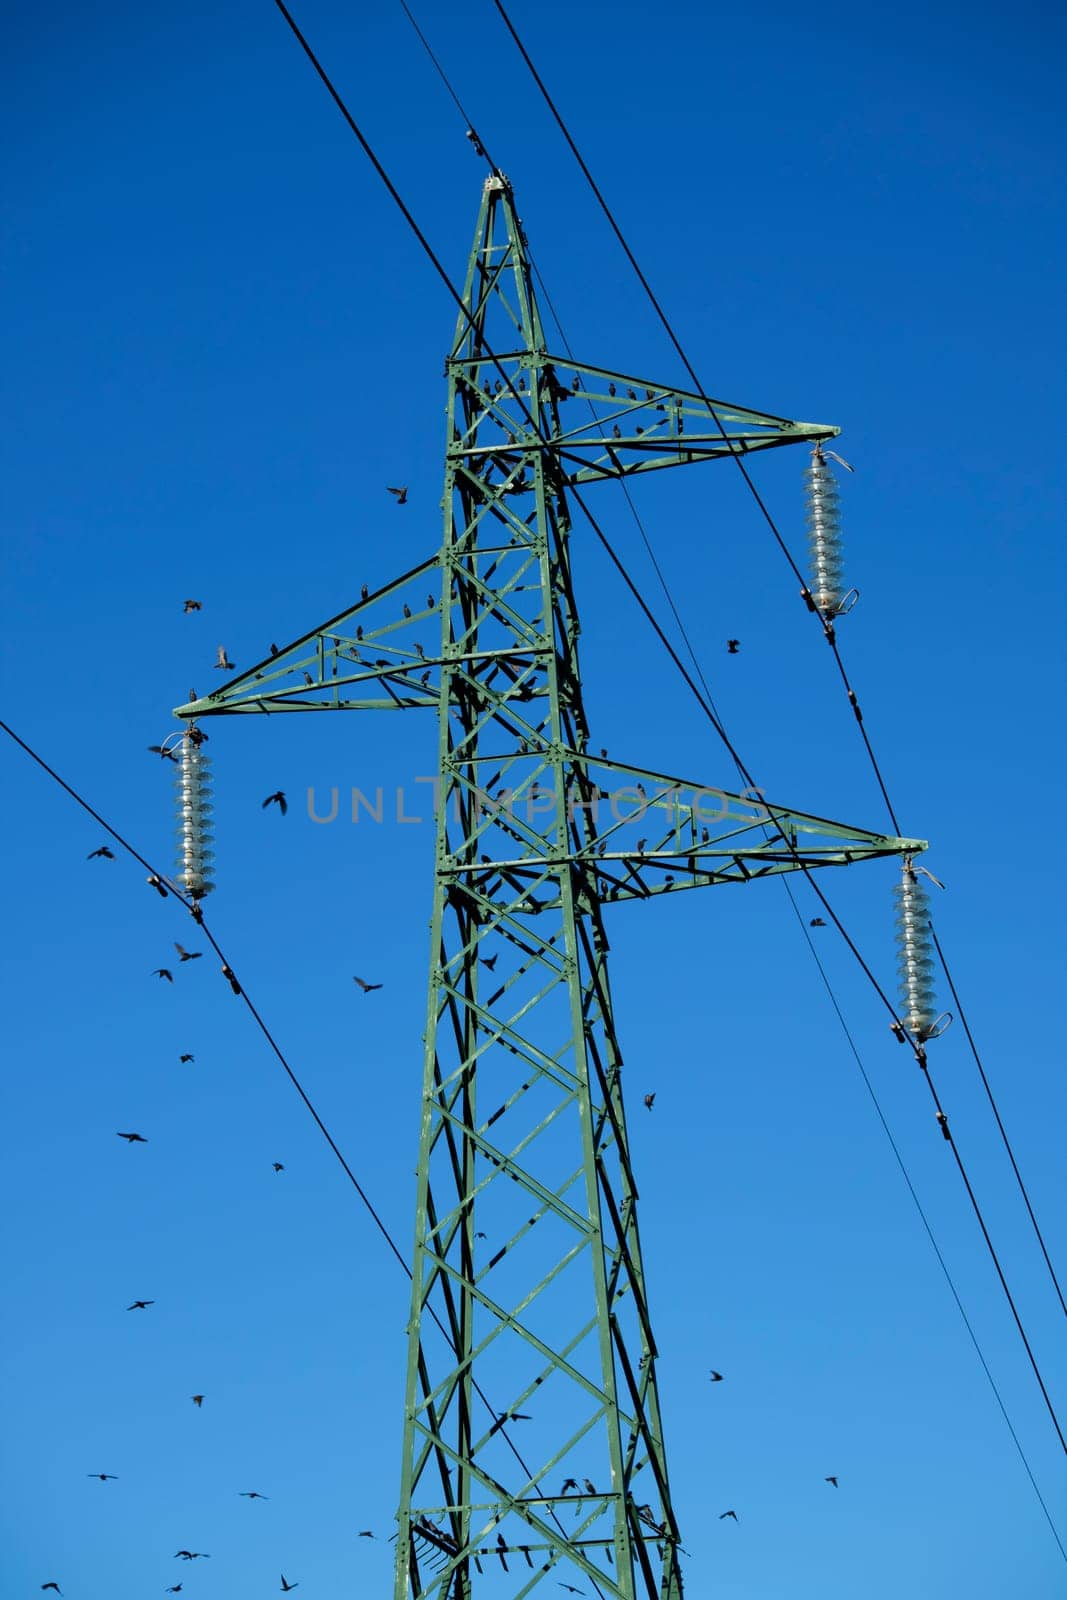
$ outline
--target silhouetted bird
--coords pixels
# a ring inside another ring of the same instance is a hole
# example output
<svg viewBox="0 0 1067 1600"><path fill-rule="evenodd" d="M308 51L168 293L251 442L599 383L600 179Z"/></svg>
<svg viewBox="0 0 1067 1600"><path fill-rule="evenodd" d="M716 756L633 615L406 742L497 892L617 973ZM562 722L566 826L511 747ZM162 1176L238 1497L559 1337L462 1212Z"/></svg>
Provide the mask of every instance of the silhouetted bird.
<svg viewBox="0 0 1067 1600"><path fill-rule="evenodd" d="M182 1064L194 1062L196 1057L191 1053L182 1053L179 1059Z"/></svg>
<svg viewBox="0 0 1067 1600"><path fill-rule="evenodd" d="M647 1109L652 1110L656 1096L655 1092L644 1095L644 1104Z"/></svg>
<svg viewBox="0 0 1067 1600"><path fill-rule="evenodd" d="M403 614L406 619L410 619L412 614L410 607L405 601L402 608Z"/></svg>
<svg viewBox="0 0 1067 1600"><path fill-rule="evenodd" d="M583 1480L583 1486L587 1494L594 1495L597 1493L594 1486L590 1480L587 1478Z"/></svg>
<svg viewBox="0 0 1067 1600"><path fill-rule="evenodd" d="M740 1521L735 1510L727 1510L719 1515L719 1520L723 1520L727 1518L731 1518L736 1522Z"/></svg>
<svg viewBox="0 0 1067 1600"><path fill-rule="evenodd" d="M825 927L826 923L824 919L820 917L816 917L809 920L809 926L814 928L819 927Z"/></svg>
<svg viewBox="0 0 1067 1600"><path fill-rule="evenodd" d="M305 686L314 686L314 680L310 672L303 670L303 677Z"/></svg>
<svg viewBox="0 0 1067 1600"><path fill-rule="evenodd" d="M735 654L739 653L740 643L738 639L727 639L727 651L731 654Z"/></svg>
<svg viewBox="0 0 1067 1600"><path fill-rule="evenodd" d="M369 596L369 587L364 583L361 587L361 599L365 602Z"/></svg>
<svg viewBox="0 0 1067 1600"><path fill-rule="evenodd" d="M176 763L178 758L175 752L161 745L154 745L146 747L150 753L154 753L158 755L163 759L168 759ZM190 696L190 698L195 698L195 696Z"/></svg>
<svg viewBox="0 0 1067 1600"><path fill-rule="evenodd" d="M614 424L612 429L613 437L616 439L622 439L621 429L618 424Z"/></svg>
<svg viewBox="0 0 1067 1600"><path fill-rule="evenodd" d="M92 1473L87 1475L88 1477L97 1479L100 1481L105 1482L111 1480L117 1481L117 1475L115 1475L104 1473Z"/></svg>
<svg viewBox="0 0 1067 1600"><path fill-rule="evenodd" d="M180 1582L176 1585L168 1587L164 1592L168 1594L177 1594L182 1592L183 1586Z"/></svg>
<svg viewBox="0 0 1067 1600"><path fill-rule="evenodd" d="M384 986L380 983L369 983L357 976L353 976L353 980L359 987L363 993L368 993L382 988Z"/></svg>
<svg viewBox="0 0 1067 1600"><path fill-rule="evenodd" d="M185 599L183 603L183 615L202 610L202 605L200 601L195 599Z"/></svg>
<svg viewBox="0 0 1067 1600"><path fill-rule="evenodd" d="M116 1136L123 1138L131 1145L136 1142L147 1142L146 1138L135 1132L117 1132Z"/></svg>
<svg viewBox="0 0 1067 1600"><path fill-rule="evenodd" d="M196 1405L198 1409L202 1407L203 1401L205 1397L203 1394L195 1394L190 1397L195 1406Z"/></svg>
<svg viewBox="0 0 1067 1600"><path fill-rule="evenodd" d="M261 809L265 809L272 804L277 804L282 815L287 814L288 806L286 796L283 791L276 791L267 797L262 803Z"/></svg>
<svg viewBox="0 0 1067 1600"><path fill-rule="evenodd" d="M239 1497L244 1497L253 1500L259 1499L266 1500L269 1498L256 1491L243 1491L239 1493Z"/></svg>
<svg viewBox="0 0 1067 1600"><path fill-rule="evenodd" d="M195 1552L187 1550L180 1550L175 1553L175 1558L180 1558L184 1560L194 1560L200 1558L210 1558L209 1553L199 1552Z"/></svg>
<svg viewBox="0 0 1067 1600"><path fill-rule="evenodd" d="M838 1477L834 1475L829 1475L823 1480L836 1489L838 1486Z"/></svg>
<svg viewBox="0 0 1067 1600"><path fill-rule="evenodd" d="M434 609L436 603L435 596L431 594L428 594L426 604L429 609Z"/></svg>
<svg viewBox="0 0 1067 1600"><path fill-rule="evenodd" d="M710 1373L709 1381L713 1383L724 1381L721 1373L714 1369L712 1369Z"/></svg>
<svg viewBox="0 0 1067 1600"><path fill-rule="evenodd" d="M214 668L224 670L233 670L234 664L229 660L225 646L220 644L217 648L217 657Z"/></svg>
<svg viewBox="0 0 1067 1600"><path fill-rule="evenodd" d="M202 952L189 952L179 943L175 940L174 947L179 956L179 960L183 963L192 960L202 958Z"/></svg>
<svg viewBox="0 0 1067 1600"><path fill-rule="evenodd" d="M938 1110L935 1114L940 1129L945 1140L951 1142L951 1135L946 1114Z"/></svg>
<svg viewBox="0 0 1067 1600"><path fill-rule="evenodd" d="M63 1592L56 1581L50 1581L41 1585L41 1590L44 1591L52 1590L61 1596Z"/></svg>
<svg viewBox="0 0 1067 1600"><path fill-rule="evenodd" d="M387 487L388 492L394 496L398 505L403 505L407 503L408 493L407 486L393 487Z"/></svg>
<svg viewBox="0 0 1067 1600"><path fill-rule="evenodd" d="M222 975L227 979L234 994L240 996L242 991L239 983L235 975L232 970L228 965L224 964L221 969Z"/></svg>
<svg viewBox="0 0 1067 1600"><path fill-rule="evenodd" d="M499 958L499 953L484 959L483 964L486 969L491 972L494 970Z"/></svg>
<svg viewBox="0 0 1067 1600"><path fill-rule="evenodd" d="M146 883L150 886L154 888L161 898L166 898L168 892L158 875L151 875L146 879Z"/></svg>
<svg viewBox="0 0 1067 1600"><path fill-rule="evenodd" d="M104 845L95 850L88 855L87 859L90 860L98 858L102 858L110 860L114 860L114 854L108 846Z"/></svg>
<svg viewBox="0 0 1067 1600"><path fill-rule="evenodd" d="M298 1583L288 1583L283 1573L281 1576L281 1592L288 1592L298 1586Z"/></svg>
<svg viewBox="0 0 1067 1600"><path fill-rule="evenodd" d="M377 1536L370 1530L360 1530L357 1537L364 1538L374 1538Z"/></svg>
<svg viewBox="0 0 1067 1600"><path fill-rule="evenodd" d="M279 647L272 641L269 646L269 652L271 657L276 657L279 653Z"/></svg>
<svg viewBox="0 0 1067 1600"><path fill-rule="evenodd" d="M140 1310L146 1309L155 1304L154 1300L136 1300L132 1304L127 1307L127 1311Z"/></svg>
<svg viewBox="0 0 1067 1600"><path fill-rule="evenodd" d="M281 1163L276 1161L271 1164L275 1173L279 1173L285 1170L284 1165Z"/></svg>
<svg viewBox="0 0 1067 1600"><path fill-rule="evenodd" d="M572 1489L577 1492L579 1486L577 1480L573 1478L567 1478L563 1484L560 1492L561 1496L566 1494Z"/></svg>
<svg viewBox="0 0 1067 1600"><path fill-rule="evenodd" d="M471 144L475 154L480 158L487 159L486 152L477 135L473 129L467 128L465 136Z"/></svg>
<svg viewBox="0 0 1067 1600"><path fill-rule="evenodd" d="M506 1554L508 1547L502 1534L498 1533L496 1539L497 1553L504 1571L509 1571L506 1559Z"/></svg>
<svg viewBox="0 0 1067 1600"><path fill-rule="evenodd" d="M153 970L152 974L163 980L173 983L173 977L172 972L168 969L162 968Z"/></svg>

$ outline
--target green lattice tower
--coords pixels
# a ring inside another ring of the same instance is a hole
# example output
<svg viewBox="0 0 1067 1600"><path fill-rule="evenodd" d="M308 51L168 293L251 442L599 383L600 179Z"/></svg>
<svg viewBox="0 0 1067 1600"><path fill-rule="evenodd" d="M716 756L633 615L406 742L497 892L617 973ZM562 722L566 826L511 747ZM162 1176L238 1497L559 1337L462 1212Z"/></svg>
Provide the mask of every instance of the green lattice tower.
<svg viewBox="0 0 1067 1600"><path fill-rule="evenodd" d="M193 720L226 713L436 707L440 739L432 929L394 1600L518 1600L540 1586L624 1600L681 1600L680 1535L671 1501L623 1098L623 1059L613 1023L604 917L608 903L923 850L924 844L859 830L592 753L577 662L579 625L569 559L568 487L721 456L828 438L839 430L714 403L723 434L699 396L547 354L522 226L505 180L487 180L450 358L443 545L437 555L177 715Z"/></svg>

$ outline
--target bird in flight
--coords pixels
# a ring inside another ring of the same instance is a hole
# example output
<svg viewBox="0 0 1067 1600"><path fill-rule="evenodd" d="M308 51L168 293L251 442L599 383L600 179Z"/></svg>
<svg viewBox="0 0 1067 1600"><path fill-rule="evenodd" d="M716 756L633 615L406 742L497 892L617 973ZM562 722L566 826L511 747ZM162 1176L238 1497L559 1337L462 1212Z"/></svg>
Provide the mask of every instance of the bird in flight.
<svg viewBox="0 0 1067 1600"><path fill-rule="evenodd" d="M499 958L499 953L497 953L484 959L483 964L486 969L491 972L494 970Z"/></svg>
<svg viewBox="0 0 1067 1600"><path fill-rule="evenodd" d="M284 1574L281 1574L281 1592L288 1592L298 1586L299 1586L299 1583L289 1583L285 1578Z"/></svg>
<svg viewBox="0 0 1067 1600"><path fill-rule="evenodd" d="M185 962L201 958L203 952L189 952L179 943L175 940L174 947L179 957L180 962Z"/></svg>
<svg viewBox="0 0 1067 1600"><path fill-rule="evenodd" d="M286 796L283 791L278 791L269 795L262 803L262 809L265 809L272 804L277 804L281 813L283 816L287 813L288 807Z"/></svg>
<svg viewBox="0 0 1067 1600"><path fill-rule="evenodd" d="M155 753L162 759L168 759L177 763L178 757L174 751L162 745L152 745L147 748L150 753Z"/></svg>
<svg viewBox="0 0 1067 1600"><path fill-rule="evenodd" d="M567 1478L563 1484L560 1492L561 1496L567 1494L569 1490L578 1491L578 1483L576 1479L572 1478Z"/></svg>
<svg viewBox="0 0 1067 1600"><path fill-rule="evenodd" d="M87 857L88 860L102 858L110 860L114 860L114 854L110 848L106 844L91 852Z"/></svg>
<svg viewBox="0 0 1067 1600"><path fill-rule="evenodd" d="M92 1473L87 1475L88 1477L97 1479L103 1482L111 1480L117 1481L117 1475L102 1473Z"/></svg>
<svg viewBox="0 0 1067 1600"><path fill-rule="evenodd" d="M360 1530L358 1536L361 1538L374 1538L377 1536L370 1530Z"/></svg>
<svg viewBox="0 0 1067 1600"><path fill-rule="evenodd" d="M41 1585L41 1590L46 1591L50 1590L55 1591L59 1596L63 1593L56 1581L50 1581Z"/></svg>
<svg viewBox="0 0 1067 1600"><path fill-rule="evenodd" d="M490 1429L490 1436L504 1426L508 1421L525 1420L531 1420L530 1415L509 1411L500 1415L492 1425Z"/></svg>
<svg viewBox="0 0 1067 1600"><path fill-rule="evenodd" d="M185 599L183 603L183 614L187 614L200 611L202 609L202 605L200 601L196 599Z"/></svg>
<svg viewBox="0 0 1067 1600"><path fill-rule="evenodd" d="M653 1109L656 1093L652 1092L644 1096L644 1104L647 1109L651 1111Z"/></svg>
<svg viewBox="0 0 1067 1600"><path fill-rule="evenodd" d="M723 1520L727 1518L731 1518L736 1522L740 1521L736 1512L737 1511L731 1509L723 1512L719 1516L719 1520Z"/></svg>
<svg viewBox="0 0 1067 1600"><path fill-rule="evenodd" d="M174 1594L181 1593L183 1588L183 1584L179 1583L169 1587L163 1592L170 1594Z"/></svg>
<svg viewBox="0 0 1067 1600"><path fill-rule="evenodd" d="M196 1057L190 1052L180 1054L180 1063L184 1064L194 1062Z"/></svg>
<svg viewBox="0 0 1067 1600"><path fill-rule="evenodd" d="M182 1549L175 1553L175 1558L179 1558L185 1560L192 1560L200 1558L210 1558L209 1553L197 1552Z"/></svg>
<svg viewBox="0 0 1067 1600"><path fill-rule="evenodd" d="M369 983L358 976L354 976L353 980L360 988L362 992L367 993L380 989L384 986L380 983Z"/></svg>
<svg viewBox="0 0 1067 1600"><path fill-rule="evenodd" d="M196 1405L199 1410L202 1406L205 1397L203 1393L191 1395L192 1402Z"/></svg>
<svg viewBox="0 0 1067 1600"><path fill-rule="evenodd" d="M395 497L398 505L403 505L407 503L408 493L408 486L392 487L387 486L387 491Z"/></svg>
<svg viewBox="0 0 1067 1600"><path fill-rule="evenodd" d="M155 1304L154 1300L136 1300L131 1305L127 1307L127 1311L140 1310L146 1309Z"/></svg>
<svg viewBox="0 0 1067 1600"><path fill-rule="evenodd" d="M740 643L739 639L727 639L727 650L729 654L735 654L739 653Z"/></svg>
<svg viewBox="0 0 1067 1600"><path fill-rule="evenodd" d="M256 1491L240 1491L238 1497L245 1497L255 1501L257 1499L264 1500L270 1499Z"/></svg>
<svg viewBox="0 0 1067 1600"><path fill-rule="evenodd" d="M279 1162L275 1161L271 1163L275 1173L279 1173L285 1171L284 1165Z"/></svg>
<svg viewBox="0 0 1067 1600"><path fill-rule="evenodd" d="M825 927L826 923L824 919L820 917L816 917L809 920L809 926L813 928Z"/></svg>
<svg viewBox="0 0 1067 1600"><path fill-rule="evenodd" d="M222 670L234 670L234 664L228 658L225 646L220 644L217 648L217 657L213 667Z"/></svg>
<svg viewBox="0 0 1067 1600"><path fill-rule="evenodd" d="M713 1368L710 1373L709 1381L713 1383L723 1381L723 1375Z"/></svg>
<svg viewBox="0 0 1067 1600"><path fill-rule="evenodd" d="M162 967L154 970L151 975L154 975L163 980L173 983L173 977L172 972L168 969Z"/></svg>
<svg viewBox="0 0 1067 1600"><path fill-rule="evenodd" d="M136 1142L148 1142L146 1138L138 1133L134 1132L117 1132L116 1136L123 1138L131 1145Z"/></svg>
<svg viewBox="0 0 1067 1600"><path fill-rule="evenodd" d="M834 1475L829 1475L823 1480L835 1488L839 1486L838 1481L838 1477Z"/></svg>

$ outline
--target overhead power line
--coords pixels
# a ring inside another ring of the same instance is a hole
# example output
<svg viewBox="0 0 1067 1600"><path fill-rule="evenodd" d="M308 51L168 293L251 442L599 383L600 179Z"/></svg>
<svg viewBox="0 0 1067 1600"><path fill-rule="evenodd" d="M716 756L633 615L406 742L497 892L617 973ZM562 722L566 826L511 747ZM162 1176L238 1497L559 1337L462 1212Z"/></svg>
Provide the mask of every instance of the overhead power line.
<svg viewBox="0 0 1067 1600"><path fill-rule="evenodd" d="M918 1061L924 1072L934 1100L939 1124L952 1146L954 1156L989 1252L1019 1332L1062 1449L1067 1453L1067 1442L1011 1292L983 1216L975 1193L954 1140L948 1130L948 1123L930 1073L922 1044L914 1039L900 1021L892 1004L877 981L870 967L866 962L809 871L801 863L801 868L860 964L867 977L889 1011L899 1032L910 1041ZM435 271L470 327L474 329L474 321L459 291L385 169L304 35L283 0L274 1L315 71L395 203L414 234ZM577 490L572 486L573 497L582 510L604 548L683 678L714 727L741 771L747 772L747 768L730 740L717 716L710 706L626 569L624 564ZM483 338L482 343L487 355L503 379L507 380L507 375L498 357ZM526 420L538 437L543 437L519 393L517 397ZM784 549L784 544L754 485L751 485L753 494L764 511ZM521 44L499 0L494 1L521 48ZM553 105L553 114L565 131L565 125ZM747 480L751 481L742 461L737 461ZM698 382L687 360L686 365L694 382ZM672 338L684 360L684 355L672 331ZM592 176L582 161L583 168L593 185ZM711 404L700 390L702 400L711 408ZM536 77L536 72L523 49L523 53ZM767 807L771 821L774 815L773 808ZM726 437L721 423L716 419L721 433ZM546 99L550 98L537 78ZM577 156L577 149L567 135Z"/></svg>

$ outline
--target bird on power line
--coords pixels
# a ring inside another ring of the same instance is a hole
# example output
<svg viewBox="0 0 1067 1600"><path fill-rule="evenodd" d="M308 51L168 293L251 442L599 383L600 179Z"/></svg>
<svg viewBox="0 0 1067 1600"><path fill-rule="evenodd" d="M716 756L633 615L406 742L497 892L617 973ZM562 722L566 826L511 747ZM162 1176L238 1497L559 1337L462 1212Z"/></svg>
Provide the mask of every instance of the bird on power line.
<svg viewBox="0 0 1067 1600"><path fill-rule="evenodd" d="M136 1142L148 1142L145 1137L136 1132L117 1132L116 1136L124 1139L131 1145Z"/></svg>
<svg viewBox="0 0 1067 1600"><path fill-rule="evenodd" d="M234 994L240 996L242 992L240 985L235 975L232 970L227 964L223 964L221 971L223 976L227 979Z"/></svg>
<svg viewBox="0 0 1067 1600"><path fill-rule="evenodd" d="M174 947L179 956L180 963L202 958L202 952L191 952L187 950L178 942L174 940Z"/></svg>
<svg viewBox="0 0 1067 1600"><path fill-rule="evenodd" d="M143 1310L155 1304L154 1300L135 1300L132 1304L127 1307L127 1311Z"/></svg>
<svg viewBox="0 0 1067 1600"><path fill-rule="evenodd" d="M824 1481L834 1487L835 1489L839 1486L838 1481L838 1477L835 1475L829 1475L825 1477Z"/></svg>
<svg viewBox="0 0 1067 1600"><path fill-rule="evenodd" d="M286 795L283 791L276 791L268 796L262 803L261 809L265 809L272 804L277 804L281 813L283 816L287 814L288 807Z"/></svg>
<svg viewBox="0 0 1067 1600"><path fill-rule="evenodd" d="M275 642L271 642L269 646L269 653L271 657L275 657L280 653L279 648Z"/></svg>
<svg viewBox="0 0 1067 1600"><path fill-rule="evenodd" d="M647 1109L651 1111L653 1108L656 1096L655 1092L644 1095L644 1104Z"/></svg>
<svg viewBox="0 0 1067 1600"><path fill-rule="evenodd" d="M86 1476L105 1482L110 1480L117 1481L117 1475L102 1473L91 1473Z"/></svg>
<svg viewBox="0 0 1067 1600"><path fill-rule="evenodd" d="M163 980L173 983L173 973L168 969L161 967L160 969L156 969L149 975L154 975Z"/></svg>
<svg viewBox="0 0 1067 1600"><path fill-rule="evenodd" d="M369 983L358 976L353 976L353 980L359 987L363 993L370 993L383 987L383 983Z"/></svg>
<svg viewBox="0 0 1067 1600"><path fill-rule="evenodd" d="M946 1114L938 1110L935 1114L938 1125L945 1140L951 1142L952 1136L948 1124L948 1120Z"/></svg>
<svg viewBox="0 0 1067 1600"><path fill-rule="evenodd" d="M730 655L739 653L740 643L739 639L727 639L727 650Z"/></svg>
<svg viewBox="0 0 1067 1600"><path fill-rule="evenodd" d="M111 860L115 859L113 851L105 844L92 852L87 856L87 860L92 860L97 858L101 858Z"/></svg>
<svg viewBox="0 0 1067 1600"><path fill-rule="evenodd" d="M153 874L146 879L146 884L154 888L161 898L166 898L168 893L161 879L158 875Z"/></svg>
<svg viewBox="0 0 1067 1600"><path fill-rule="evenodd" d="M738 1515L735 1510L727 1510L720 1514L718 1520L723 1520L729 1518L733 1519L735 1523L739 1521Z"/></svg>
<svg viewBox="0 0 1067 1600"><path fill-rule="evenodd" d="M723 1374L712 1368L709 1378L709 1381L713 1383L724 1381Z"/></svg>
<svg viewBox="0 0 1067 1600"><path fill-rule="evenodd" d="M407 503L408 495L408 486L392 487L387 486L388 492L394 496L398 505L403 505Z"/></svg>
<svg viewBox="0 0 1067 1600"><path fill-rule="evenodd" d="M217 658L214 667L221 670L234 670L234 664L229 660L225 646L221 644L217 647Z"/></svg>
<svg viewBox="0 0 1067 1600"><path fill-rule="evenodd" d="M465 135L468 140L471 144L474 152L479 158L488 159L487 154L485 149L473 128L467 128Z"/></svg>
<svg viewBox="0 0 1067 1600"><path fill-rule="evenodd" d="M183 603L183 614L187 614L200 611L202 609L202 605L200 601L195 599L185 599Z"/></svg>
<svg viewBox="0 0 1067 1600"><path fill-rule="evenodd" d="M561 1496L566 1495L571 1489L577 1493L579 1486L577 1480L573 1478L566 1478L563 1484L560 1492Z"/></svg>
<svg viewBox="0 0 1067 1600"><path fill-rule="evenodd" d="M826 923L824 919L820 917L816 917L809 920L809 926L813 928L825 927Z"/></svg>
<svg viewBox="0 0 1067 1600"><path fill-rule="evenodd" d="M248 1498L251 1500L268 1500L269 1498L256 1491L241 1491L238 1496Z"/></svg>

